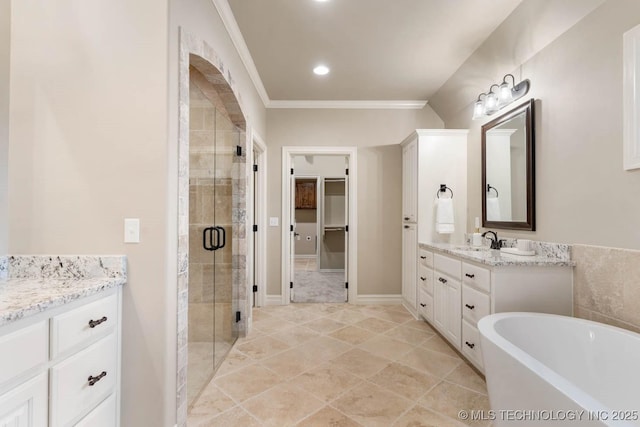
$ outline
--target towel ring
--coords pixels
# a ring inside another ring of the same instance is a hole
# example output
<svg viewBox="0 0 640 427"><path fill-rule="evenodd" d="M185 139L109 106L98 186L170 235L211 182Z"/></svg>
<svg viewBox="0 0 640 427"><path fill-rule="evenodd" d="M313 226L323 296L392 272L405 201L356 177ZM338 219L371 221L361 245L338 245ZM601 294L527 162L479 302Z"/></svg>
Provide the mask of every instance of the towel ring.
<svg viewBox="0 0 640 427"><path fill-rule="evenodd" d="M453 193L452 189L446 186L446 184L441 184L439 189L436 194L438 199L439 197L440 199L439 194L442 192L446 192L446 190L449 190L451 193L451 200L453 197Z"/></svg>
<svg viewBox="0 0 640 427"><path fill-rule="evenodd" d="M497 189L489 184L487 184L487 193L489 193L492 188L494 190L496 194L495 198L499 197L499 193L498 193Z"/></svg>

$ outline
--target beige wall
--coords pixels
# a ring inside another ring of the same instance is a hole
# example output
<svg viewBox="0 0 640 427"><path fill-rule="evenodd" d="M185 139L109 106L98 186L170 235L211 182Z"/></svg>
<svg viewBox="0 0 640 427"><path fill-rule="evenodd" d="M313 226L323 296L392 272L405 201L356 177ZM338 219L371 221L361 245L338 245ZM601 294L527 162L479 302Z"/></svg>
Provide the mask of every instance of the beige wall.
<svg viewBox="0 0 640 427"><path fill-rule="evenodd" d="M9 133L10 96L10 52L11 2L8 0L0 0L0 254L6 254L8 250L8 208L7 199L8 159Z"/></svg>
<svg viewBox="0 0 640 427"><path fill-rule="evenodd" d="M268 217L281 217L281 159L283 146L358 146L358 269L358 294L399 294L401 290L401 151L398 144L415 128L442 128L442 122L427 105L424 110L385 110L271 109L267 111L269 168L268 173L268 191L269 197L267 211ZM267 265L268 295L281 295L281 227L269 227L268 232Z"/></svg>
<svg viewBox="0 0 640 427"><path fill-rule="evenodd" d="M176 419L176 316L176 287L178 76L178 28L179 24L209 43L221 57L239 89L248 118L261 135L266 134L265 111L211 2L203 0L173 2L101 0L83 4L29 0L12 3L11 17L10 112L8 223L10 237L8 253L99 254L127 254L129 275L123 298L123 362L122 425L174 426ZM122 233L124 217L136 217L141 219L141 244L122 244ZM0 65L8 64L5 41L9 1L0 3ZM7 133L5 108L8 97L0 97L0 150ZM8 80L5 69L0 67L0 93L5 94ZM0 203L0 224L3 207L7 203Z"/></svg>
<svg viewBox="0 0 640 427"><path fill-rule="evenodd" d="M25 0L12 2L11 57L11 88L9 167L9 254L125 254L128 258L128 283L124 288L123 309L122 425L172 425L173 401L167 393L171 386L170 370L175 370L175 355L167 350L168 330L164 320L173 307L164 269L158 267L167 263L166 203L167 155L166 115L167 107L167 9L154 0L127 1L55 2L40 0ZM123 221L125 217L141 218L141 243L124 245L123 240Z"/></svg>
<svg viewBox="0 0 640 427"><path fill-rule="evenodd" d="M640 197L636 197L640 183L640 171L622 171L622 33L640 23L640 2L633 0L609 0L516 69L516 77L531 79L531 90L527 97L536 97L536 171L537 231L532 233L499 232L500 235L519 236L540 240L570 243L579 243L635 249L640 248ZM480 216L481 204L480 126L484 121L470 121L472 104L477 94L488 89L489 84L475 85L471 78L467 86L476 94L461 100L455 87L449 81L430 103L444 120L447 128L470 128L468 172L469 192L469 219ZM453 80L472 73L490 79L514 71L514 60L518 51L496 49L501 42L493 37L456 73ZM515 45L525 45L530 34L537 29L524 19L517 30L511 21L497 29ZM531 8L537 1L525 0L523 7ZM511 33L504 34L505 28L515 28Z"/></svg>

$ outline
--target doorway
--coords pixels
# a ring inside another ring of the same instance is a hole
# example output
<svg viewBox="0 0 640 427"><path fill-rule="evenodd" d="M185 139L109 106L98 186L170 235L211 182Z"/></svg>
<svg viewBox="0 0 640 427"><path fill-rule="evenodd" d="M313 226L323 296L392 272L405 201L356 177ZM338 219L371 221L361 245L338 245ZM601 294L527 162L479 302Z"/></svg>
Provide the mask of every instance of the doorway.
<svg viewBox="0 0 640 427"><path fill-rule="evenodd" d="M282 303L299 302L309 303L324 302L328 303L355 302L357 293L357 270L356 178L356 149L352 147L283 147L283 204Z"/></svg>
<svg viewBox="0 0 640 427"><path fill-rule="evenodd" d="M253 307L260 307L265 305L266 285L266 264L267 242L266 236L267 226L267 217L266 213L267 197L266 187L267 173L267 164L266 145L264 141L253 129L251 139L253 145L251 153L252 176L250 190L248 212L251 212L252 238L248 240L250 247L248 252L253 254L252 261L249 266L250 287L251 303Z"/></svg>

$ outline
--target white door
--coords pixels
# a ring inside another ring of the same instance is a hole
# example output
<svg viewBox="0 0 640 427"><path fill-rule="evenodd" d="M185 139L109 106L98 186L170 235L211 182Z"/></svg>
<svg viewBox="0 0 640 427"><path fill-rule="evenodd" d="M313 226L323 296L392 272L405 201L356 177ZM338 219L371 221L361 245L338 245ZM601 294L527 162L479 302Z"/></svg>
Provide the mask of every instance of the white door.
<svg viewBox="0 0 640 427"><path fill-rule="evenodd" d="M290 302L294 301L294 294L295 262L295 237L296 231L295 208L296 182L294 173L291 173L290 178L290 213L289 211L290 219L290 250L289 269L290 291L290 296L289 300ZM293 157L291 162L293 172L294 170Z"/></svg>
<svg viewBox="0 0 640 427"><path fill-rule="evenodd" d="M345 227L345 231L344 236L345 242L344 246L345 250L344 270L345 274L344 278L345 286L345 302L348 302L348 290L349 276L348 272L349 260L349 171L348 167L350 159L346 158L345 183L344 194L345 192L345 217L344 221Z"/></svg>
<svg viewBox="0 0 640 427"><path fill-rule="evenodd" d="M402 174L403 180L403 221L408 222L417 222L417 194L418 172L418 149L417 140L414 140L403 148L403 170Z"/></svg>

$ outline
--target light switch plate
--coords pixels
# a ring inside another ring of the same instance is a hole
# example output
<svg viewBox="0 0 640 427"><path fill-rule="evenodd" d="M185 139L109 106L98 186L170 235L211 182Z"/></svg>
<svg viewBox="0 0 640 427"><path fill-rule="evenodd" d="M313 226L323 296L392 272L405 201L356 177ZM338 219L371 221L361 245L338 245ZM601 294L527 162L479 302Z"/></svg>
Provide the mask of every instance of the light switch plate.
<svg viewBox="0 0 640 427"><path fill-rule="evenodd" d="M124 218L124 243L140 243L140 220L137 218Z"/></svg>
<svg viewBox="0 0 640 427"><path fill-rule="evenodd" d="M277 217L270 217L269 220L269 225L273 227L275 227L279 225L279 218Z"/></svg>

